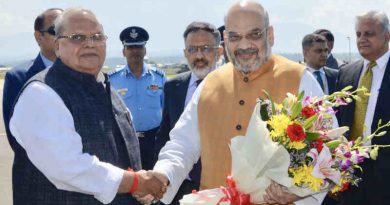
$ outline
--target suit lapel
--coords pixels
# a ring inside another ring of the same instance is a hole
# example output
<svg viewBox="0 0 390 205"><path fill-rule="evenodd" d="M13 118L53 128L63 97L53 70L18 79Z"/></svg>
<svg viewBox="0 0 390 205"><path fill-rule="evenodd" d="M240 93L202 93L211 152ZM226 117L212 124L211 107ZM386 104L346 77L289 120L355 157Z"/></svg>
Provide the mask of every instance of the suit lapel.
<svg viewBox="0 0 390 205"><path fill-rule="evenodd" d="M178 99L177 102L177 109L181 116L181 114L184 110L186 97L189 84L191 75L191 71L187 74L182 76L181 80L175 84L175 88L174 93L175 96L174 99Z"/></svg>
<svg viewBox="0 0 390 205"><path fill-rule="evenodd" d="M30 68L27 72L28 73L26 75L28 80L30 78L39 72L45 69L45 66L41 57L39 53L38 55L34 61L33 65Z"/></svg>
<svg viewBox="0 0 390 205"><path fill-rule="evenodd" d="M335 88L335 86L336 76L333 76L331 72L325 67L324 66L324 70L327 82L329 94L333 93L333 92Z"/></svg>

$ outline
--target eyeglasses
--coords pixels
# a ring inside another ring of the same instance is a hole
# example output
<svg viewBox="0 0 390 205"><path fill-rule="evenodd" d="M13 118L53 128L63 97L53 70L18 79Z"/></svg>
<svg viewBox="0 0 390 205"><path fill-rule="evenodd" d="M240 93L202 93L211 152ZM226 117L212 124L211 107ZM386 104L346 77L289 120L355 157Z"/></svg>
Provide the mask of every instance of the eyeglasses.
<svg viewBox="0 0 390 205"><path fill-rule="evenodd" d="M58 36L57 39L65 38L71 40L69 41L75 44L83 44L83 43L88 41L89 39L93 42L99 44L105 43L106 39L108 39L108 37L106 35L97 33L89 36L81 34L73 34L68 36L64 35L62 36Z"/></svg>
<svg viewBox="0 0 390 205"><path fill-rule="evenodd" d="M228 34L228 38L230 42L237 42L241 40L243 38L245 38L250 41L256 41L260 39L264 36L264 32L266 32L267 28L265 28L261 30L260 29L253 31L245 35L240 34L240 33L229 31Z"/></svg>
<svg viewBox="0 0 390 205"><path fill-rule="evenodd" d="M202 53L208 53L206 54L213 52L216 48L217 50L218 46L214 46L204 45L202 46L190 46L186 48L186 51L190 54L196 54L199 50Z"/></svg>
<svg viewBox="0 0 390 205"><path fill-rule="evenodd" d="M56 27L52 26L49 27L45 30L38 30L43 33L46 32L51 35L54 36L55 35L55 31L54 28Z"/></svg>
<svg viewBox="0 0 390 205"><path fill-rule="evenodd" d="M368 31L364 32L356 32L357 39L358 38L364 37L366 38L370 38L376 36L377 33L374 31Z"/></svg>

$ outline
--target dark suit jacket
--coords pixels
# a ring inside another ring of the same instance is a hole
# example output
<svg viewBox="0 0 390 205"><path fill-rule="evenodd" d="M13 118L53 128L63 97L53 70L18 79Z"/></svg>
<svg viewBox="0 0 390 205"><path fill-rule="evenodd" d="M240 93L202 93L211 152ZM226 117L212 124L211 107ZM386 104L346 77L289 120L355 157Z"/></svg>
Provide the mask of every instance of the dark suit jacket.
<svg viewBox="0 0 390 205"><path fill-rule="evenodd" d="M340 62L335 58L334 57L331 53L330 55L327 59L326 63L326 67L332 68L335 69L339 69L342 64L341 62Z"/></svg>
<svg viewBox="0 0 390 205"><path fill-rule="evenodd" d="M164 86L164 106L163 110L162 119L159 130L157 133L157 142L156 153L158 154L160 150L170 138L169 133L173 128L184 110L185 106L185 102L188 88L191 76L191 71L187 71L189 72L182 73L167 81ZM171 204L172 205L179 205L179 200L186 194L190 194L193 189L199 189L200 180L199 174L201 170L201 165L199 160L198 163L196 163L191 171L190 175L196 173L198 173L194 175L199 177L198 179L193 179L192 181L186 180L182 184L179 189Z"/></svg>
<svg viewBox="0 0 390 205"><path fill-rule="evenodd" d="M39 72L45 69L45 66L39 54L35 59L20 65L14 67L6 73L5 78L3 93L3 117L7 135L10 144L15 153L16 146L19 146L14 138L11 134L9 129L10 113L11 109L14 104L19 92L24 84L33 76Z"/></svg>
<svg viewBox="0 0 390 205"><path fill-rule="evenodd" d="M190 80L191 75L191 71L190 71L179 74L173 78L167 81L164 86L164 105L161 124L160 125L160 129L157 134L158 138L158 143L161 149L169 139L169 133L176 123L184 110L185 106L185 101Z"/></svg>
<svg viewBox="0 0 390 205"><path fill-rule="evenodd" d="M332 69L333 68L324 67L325 77L326 75L327 82L329 93L330 94L332 94L335 90L336 82L338 74L338 70Z"/></svg>
<svg viewBox="0 0 390 205"><path fill-rule="evenodd" d="M375 204L379 205L390 204L390 196L388 193L388 189L390 182L390 148L384 148L380 149L378 157L376 161L371 160L367 160L362 164L364 171L361 175L363 181L359 184L359 188L351 188L341 196L343 204L359 205L360 204ZM374 132L377 128L378 122L381 118L384 124L390 120L390 109L388 108L390 104L390 64L388 61L387 65L379 92L371 129ZM337 82L336 90L340 90L347 86L351 85L355 90L358 86L359 80L363 67L363 59L345 66L340 70ZM351 127L353 122L355 106L354 101L347 106L340 107L337 117L340 126L347 126ZM390 144L390 129L386 127L387 135L372 140L372 144Z"/></svg>

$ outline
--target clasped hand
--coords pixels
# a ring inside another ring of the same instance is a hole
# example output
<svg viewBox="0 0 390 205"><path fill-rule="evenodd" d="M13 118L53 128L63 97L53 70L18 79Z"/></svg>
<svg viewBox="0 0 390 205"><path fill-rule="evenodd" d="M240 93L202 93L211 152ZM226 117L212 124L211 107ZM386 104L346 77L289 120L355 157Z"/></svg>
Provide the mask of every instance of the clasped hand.
<svg viewBox="0 0 390 205"><path fill-rule="evenodd" d="M137 172L138 178L138 186L137 190L133 193L133 195L140 203L145 204L150 204L157 201L161 199L163 195L166 191L168 183L168 180L165 175L162 174L157 172L141 170Z"/></svg>

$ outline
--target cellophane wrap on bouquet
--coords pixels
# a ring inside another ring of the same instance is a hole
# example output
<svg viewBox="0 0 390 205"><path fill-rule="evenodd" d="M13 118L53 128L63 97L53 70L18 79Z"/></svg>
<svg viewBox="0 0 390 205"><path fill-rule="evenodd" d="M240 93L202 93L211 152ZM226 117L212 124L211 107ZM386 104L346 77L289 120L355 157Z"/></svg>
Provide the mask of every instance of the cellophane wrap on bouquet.
<svg viewBox="0 0 390 205"><path fill-rule="evenodd" d="M230 147L232 160L231 176L227 176L228 187L222 187L218 189L206 190L185 196L181 203L186 205L199 204L225 204L229 202L233 205L260 204L265 203L263 198L265 191L273 181L281 185L284 191L303 197L317 193L330 191L336 193L347 190L349 185L357 186L361 178L354 173L356 169L362 168L358 165L368 158L376 159L379 147L385 147L389 145L366 145L374 137L381 137L387 132L379 130L390 126L390 122L384 124L380 121L377 130L365 138L359 137L355 140L349 141L342 135L350 129L346 127L334 128L333 123L335 111L333 108L348 104L352 99L359 100L359 96L355 93L368 94L364 87L351 92L351 86L340 91L320 98L316 97L304 97L303 91L297 96L288 93L282 104L275 104L267 93L269 100L258 100L250 120L247 131L245 136L237 136L231 139Z"/></svg>

